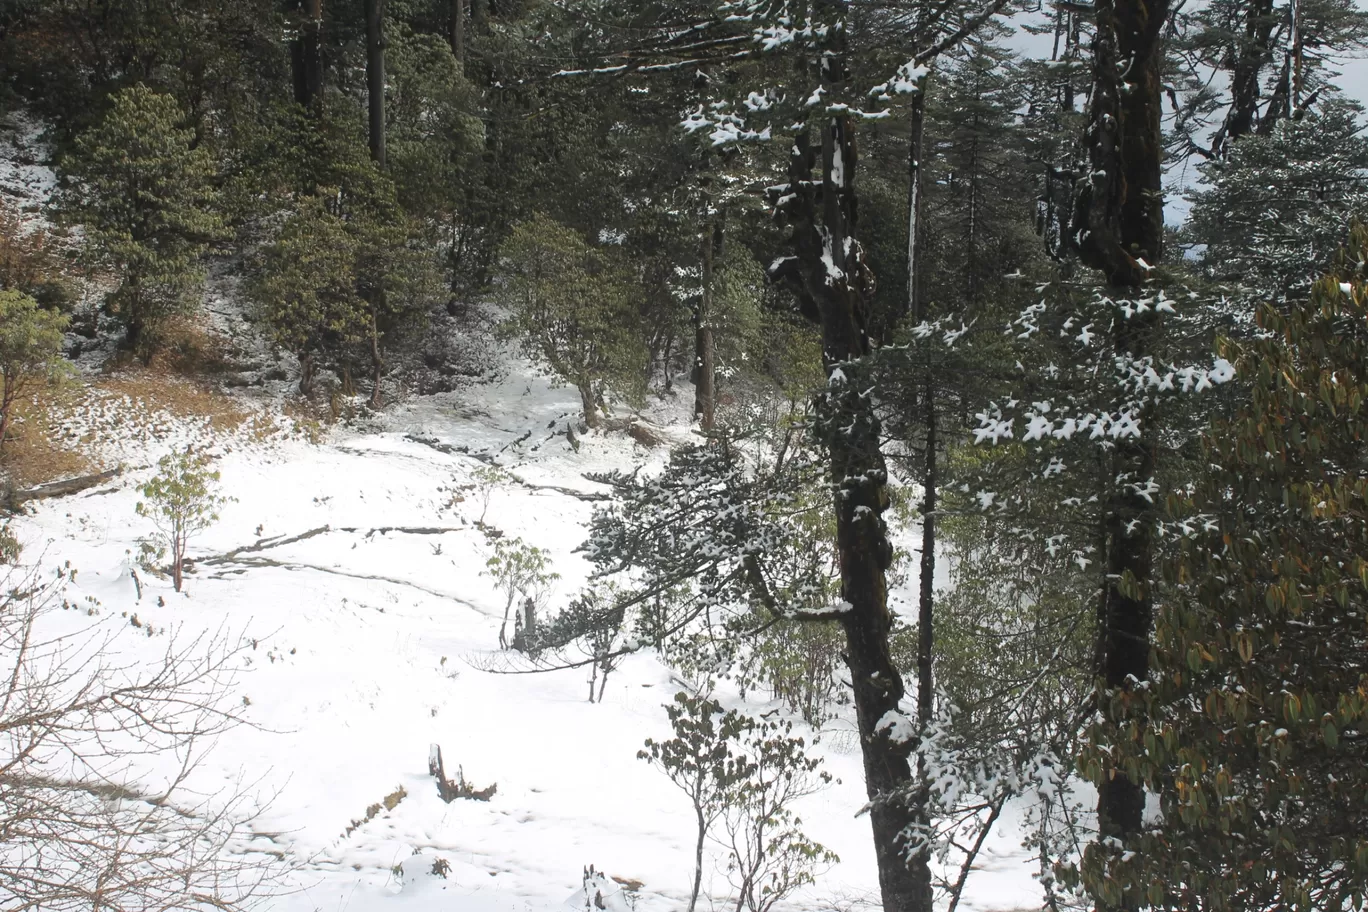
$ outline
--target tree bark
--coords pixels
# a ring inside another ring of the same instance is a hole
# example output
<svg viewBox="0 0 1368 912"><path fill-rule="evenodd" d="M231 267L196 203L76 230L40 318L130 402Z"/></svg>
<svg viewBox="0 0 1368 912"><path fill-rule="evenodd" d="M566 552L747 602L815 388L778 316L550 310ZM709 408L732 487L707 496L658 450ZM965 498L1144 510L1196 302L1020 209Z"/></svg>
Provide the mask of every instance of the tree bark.
<svg viewBox="0 0 1368 912"><path fill-rule="evenodd" d="M925 92L927 79L923 78L918 92L912 97L909 107L910 121L908 201L907 278L907 299L905 316L915 323L920 323L924 318L920 294L920 273L923 233L920 219L923 205L921 160L924 152L925 110Z"/></svg>
<svg viewBox="0 0 1368 912"><path fill-rule="evenodd" d="M386 0L365 0L368 108L369 118L369 145L372 159L383 168L386 162L385 137L385 40L383 24Z"/></svg>
<svg viewBox="0 0 1368 912"><path fill-rule="evenodd" d="M315 387L315 376L316 372L314 359L311 354L306 353L299 356L300 370L299 392L303 396L307 397L313 394Z"/></svg>
<svg viewBox="0 0 1368 912"><path fill-rule="evenodd" d="M1089 111L1090 176L1081 184L1075 203L1071 235L1080 239L1079 254L1085 264L1102 272L1118 297L1132 294L1147 281L1148 267L1162 256L1161 32L1169 13L1169 0L1096 0L1092 104ZM1153 609L1150 585L1154 507L1134 491L1152 476L1156 462L1152 415L1143 415L1141 437L1117 441L1108 472L1111 491L1106 502L1106 578L1098 651L1099 706L1106 710L1112 693L1125 693L1147 679ZM1111 853L1117 843L1125 847L1141 832L1145 798L1142 784L1131 779L1121 767L1104 768L1098 801L1099 851ZM1143 358L1150 352L1154 312L1117 321L1111 344L1118 357ZM1127 908L1140 902L1129 895L1122 902Z"/></svg>
<svg viewBox="0 0 1368 912"><path fill-rule="evenodd" d="M1213 142L1213 153L1219 156L1227 150L1230 144L1253 131L1258 112L1261 79L1264 68L1271 59L1270 39L1275 21L1272 0L1246 0L1245 20L1241 44L1234 52L1234 62L1231 69L1231 108L1226 120Z"/></svg>
<svg viewBox="0 0 1368 912"><path fill-rule="evenodd" d="M586 426L590 428L597 428L600 423L596 399L593 391L591 382L587 381L578 385L578 390L581 396L582 410Z"/></svg>
<svg viewBox="0 0 1368 912"><path fill-rule="evenodd" d="M933 655L935 639L934 616L934 578L936 563L937 498L938 494L937 413L934 387L929 370L923 388L924 419L926 428L924 466L922 520L918 618L918 653L917 731L919 739L925 737L934 715ZM934 897L930 865L930 845L921 847L909 861L924 910L930 911ZM913 794L913 811L917 824L927 832L931 822L929 785L924 761L919 758L917 768L917 787Z"/></svg>
<svg viewBox="0 0 1368 912"><path fill-rule="evenodd" d="M702 271L702 284L699 302L694 310L693 317L695 336L695 361L693 375L695 387L695 416L705 434L713 430L715 417L715 349L712 323L713 317L713 266L715 241L713 224L706 224L702 232L700 247Z"/></svg>
<svg viewBox="0 0 1368 912"><path fill-rule="evenodd" d="M452 51L459 67L464 70L465 53L466 9L466 0L451 0L451 33L450 38Z"/></svg>
<svg viewBox="0 0 1368 912"><path fill-rule="evenodd" d="M866 313L874 282L855 234L856 220L854 124L847 114L835 114L822 127L821 149L813 149L810 134L799 133L791 150L788 182L782 189L780 211L789 220L792 255L770 264L769 277L794 291L802 313L820 325L829 388L819 402L821 430L835 496L836 541L843 607L839 620L845 634L878 869L884 912L931 912L930 891L915 877L906 860L906 834L916 821L907 801L912 782L908 742L891 737L889 723L900 716L904 689L901 674L891 658L888 640L893 621L887 605L886 572L893 556L883 515L889 504L886 466L880 447L880 424L862 378L862 359L870 350ZM843 48L823 61L824 83L840 83Z"/></svg>
<svg viewBox="0 0 1368 912"><path fill-rule="evenodd" d="M313 109L322 92L323 77L322 54L322 0L303 0L302 9L303 19L298 37L291 45L294 82L294 96L297 103L306 108Z"/></svg>

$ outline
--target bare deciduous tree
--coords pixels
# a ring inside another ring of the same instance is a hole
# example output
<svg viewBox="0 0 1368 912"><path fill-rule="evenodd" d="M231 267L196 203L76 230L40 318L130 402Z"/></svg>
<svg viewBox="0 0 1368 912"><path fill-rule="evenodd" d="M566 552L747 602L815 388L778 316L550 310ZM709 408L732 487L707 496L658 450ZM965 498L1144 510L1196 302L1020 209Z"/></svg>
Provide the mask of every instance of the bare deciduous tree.
<svg viewBox="0 0 1368 912"><path fill-rule="evenodd" d="M215 737L242 723L227 701L241 646L222 633L178 643L171 637L155 661L120 660L122 635L101 621L73 624L73 618L95 613L63 597L73 572L66 567L52 580L15 570L0 582L0 906L11 912L40 909L44 912L162 912L245 909L269 893L279 871L274 859L254 847L250 825L254 803L242 786L208 794L190 791L189 782Z"/></svg>

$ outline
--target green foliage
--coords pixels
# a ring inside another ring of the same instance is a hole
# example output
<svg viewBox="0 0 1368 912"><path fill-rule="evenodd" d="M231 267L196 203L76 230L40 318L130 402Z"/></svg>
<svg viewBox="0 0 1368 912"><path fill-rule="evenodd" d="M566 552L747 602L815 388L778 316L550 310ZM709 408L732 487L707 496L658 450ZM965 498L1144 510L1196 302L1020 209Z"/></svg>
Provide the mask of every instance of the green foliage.
<svg viewBox="0 0 1368 912"><path fill-rule="evenodd" d="M1166 567L1154 637L1155 668L1150 686L1109 707L1115 725L1096 725L1080 763L1085 776L1098 779L1101 755L1107 754L1159 796L1165 824L1123 856L1098 846L1086 856L1081 878L1095 896L1119 899L1123 893L1160 909L1361 909L1368 882L1368 770L1362 762L1361 740L1368 723L1368 626L1368 483L1362 465L1368 426L1368 285L1363 272L1368 231L1357 225L1335 271L1313 285L1308 299L1290 307L1267 305L1258 312L1259 338L1222 344L1251 395L1236 413L1214 423L1204 442L1208 469L1189 493L1169 505L1176 548Z"/></svg>
<svg viewBox="0 0 1368 912"><path fill-rule="evenodd" d="M294 355L300 362L300 393L312 394L319 358L363 337L367 325L366 306L357 291L357 242L344 220L330 212L321 197L309 197L302 204L300 210L286 221L275 241L262 251L257 278L248 290L257 306L257 312L274 342Z"/></svg>
<svg viewBox="0 0 1368 912"><path fill-rule="evenodd" d="M219 472L210 468L213 460L209 455L189 449L173 452L159 459L157 474L138 489L145 500L135 505L138 515L150 518L157 530L159 543L170 551L172 562L171 568L175 590L181 592L183 580L183 565L189 539L218 521L218 512L230 499L218 493Z"/></svg>
<svg viewBox="0 0 1368 912"><path fill-rule="evenodd" d="M495 541L493 555L487 560L484 574L493 578L496 588L506 596L505 610L499 636L500 648L508 648L507 629L509 617L515 601L520 596L535 607L542 606L552 586L560 577L552 570L549 552L527 544L520 538L500 538ZM521 618L524 624L528 623L527 618Z"/></svg>
<svg viewBox="0 0 1368 912"><path fill-rule="evenodd" d="M661 769L677 787L690 797L698 826L699 861L704 838L711 830L727 852L727 871L737 894L737 909L766 912L798 887L814 882L817 873L840 859L804 834L790 806L797 799L815 793L833 780L820 766L820 759L807 756L804 739L793 735L791 722L773 719L755 719L733 710L725 711L715 699L680 692L666 708L675 736L661 743L649 738L639 756ZM694 895L697 899L699 878L696 870Z"/></svg>
<svg viewBox="0 0 1368 912"><path fill-rule="evenodd" d="M90 249L117 272L119 285L107 298L107 305L125 324L129 344L146 358L156 349L167 318L195 308L204 277L199 260L223 228L212 183L216 169L210 153L195 144L194 130L182 127L186 115L173 96L159 94L140 84L117 93L103 122L79 136L73 153L63 163L69 183L61 203L66 216L85 225Z"/></svg>
<svg viewBox="0 0 1368 912"><path fill-rule="evenodd" d="M65 315L41 308L32 297L17 291L0 291L0 382L0 448L4 443L14 416L14 406L18 397L35 383L57 383L70 372L69 365L61 357L64 330L69 322Z"/></svg>
<svg viewBox="0 0 1368 912"><path fill-rule="evenodd" d="M510 312L501 332L520 341L525 352L557 378L575 387L580 393L585 422L596 427L606 392L612 391L634 402L641 397L646 351L635 325L631 276L613 248L591 246L576 232L540 215L516 228L500 252L506 274L495 298Z"/></svg>
<svg viewBox="0 0 1368 912"><path fill-rule="evenodd" d="M1256 302L1304 299L1312 282L1329 266L1353 218L1368 210L1368 141L1362 134L1361 111L1355 105L1337 102L1298 118L1279 121L1267 135L1247 135L1234 144L1226 159L1202 166L1210 185L1194 195L1191 219L1183 231L1187 241L1204 245L1199 262L1208 275L1241 291L1243 296Z"/></svg>

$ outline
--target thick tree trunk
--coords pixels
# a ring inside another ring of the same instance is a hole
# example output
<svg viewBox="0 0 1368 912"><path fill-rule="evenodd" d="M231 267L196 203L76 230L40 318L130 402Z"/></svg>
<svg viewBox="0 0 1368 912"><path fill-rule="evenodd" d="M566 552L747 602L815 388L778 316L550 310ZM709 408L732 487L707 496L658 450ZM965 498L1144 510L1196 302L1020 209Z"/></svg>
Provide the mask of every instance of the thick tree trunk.
<svg viewBox="0 0 1368 912"><path fill-rule="evenodd" d="M1244 29L1241 44L1235 52L1230 78L1231 104L1230 113L1213 143L1213 154L1220 155L1235 141L1253 131L1258 112L1260 89L1264 68L1271 59L1270 42L1274 21L1272 0L1246 0Z"/></svg>
<svg viewBox="0 0 1368 912"><path fill-rule="evenodd" d="M830 384L820 403L820 423L833 486L842 605L839 620L847 640L846 661L850 669L884 912L931 912L931 894L907 864L906 838L916 819L907 800L912 784L909 742L893 737L891 723L902 717L903 678L891 658L888 639L893 620L887 605L886 571L893 555L882 516L888 506L887 469L880 448L880 424L865 388L862 359L870 350L866 317L874 282L855 234L856 212L854 185L857 158L851 119L839 114L823 125L821 151L813 149L808 133L796 136L780 208L792 227L790 242L794 254L770 265L770 277L794 290L802 313L821 326L823 357ZM824 76L839 81L839 55L824 62Z"/></svg>
<svg viewBox="0 0 1368 912"><path fill-rule="evenodd" d="M368 105L369 119L369 140L371 156L383 169L386 162L385 137L385 58L384 15L386 0L365 0Z"/></svg>
<svg viewBox="0 0 1368 912"><path fill-rule="evenodd" d="M582 410L585 423L589 428L597 428L600 422L596 398L590 380L578 385L578 390L581 396Z"/></svg>
<svg viewBox="0 0 1368 912"><path fill-rule="evenodd" d="M715 351L712 321L714 239L714 225L708 224L703 228L700 246L702 281L700 298L693 315L695 335L695 359L693 377L695 388L695 418L705 433L713 431L715 415Z"/></svg>
<svg viewBox="0 0 1368 912"><path fill-rule="evenodd" d="M322 49L322 0L302 0L302 20L299 35L291 45L295 102L306 108L313 109L317 100L321 97L323 80Z"/></svg>
<svg viewBox="0 0 1368 912"><path fill-rule="evenodd" d="M452 51L459 67L464 68L465 54L466 8L466 0L451 0L451 28L450 39Z"/></svg>
<svg viewBox="0 0 1368 912"><path fill-rule="evenodd" d="M1162 256L1161 32L1169 13L1169 0L1096 0L1092 104L1089 113L1090 176L1076 197L1071 234L1082 239L1078 250L1085 264L1101 271L1120 297L1135 293L1146 280L1149 269ZM1141 417L1142 437L1119 442L1110 459L1106 527L1108 576L1103 597L1097 675L1105 692L1098 694L1100 708L1111 706L1110 693L1124 692L1147 680L1153 607L1150 586L1154 507L1133 491L1153 475L1155 447L1151 415ZM1141 831L1145 799L1143 787L1120 768L1104 769L1098 802L1099 836L1096 850L1110 854L1128 845ZM1141 358L1150 353L1153 312L1118 322L1111 344L1118 357ZM1140 901L1128 894L1121 906L1133 907Z"/></svg>

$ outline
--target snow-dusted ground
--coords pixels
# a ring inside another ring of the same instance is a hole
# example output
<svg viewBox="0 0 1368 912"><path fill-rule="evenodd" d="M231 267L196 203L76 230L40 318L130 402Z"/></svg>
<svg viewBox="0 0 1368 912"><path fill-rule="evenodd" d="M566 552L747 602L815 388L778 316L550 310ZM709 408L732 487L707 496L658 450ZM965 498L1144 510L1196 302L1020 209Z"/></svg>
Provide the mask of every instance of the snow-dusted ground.
<svg viewBox="0 0 1368 912"><path fill-rule="evenodd" d="M382 910L535 910L556 908L577 888L585 864L643 883L636 909L681 909L691 874L691 816L687 799L635 754L644 739L668 731L662 705L677 689L667 669L649 655L636 656L611 678L603 704L588 704L583 670L508 676L489 671L503 602L481 572L488 555L474 496L448 509L452 486L467 483L481 462L410 439L436 440L497 457L523 481L496 489L487 520L505 532L551 551L561 578L553 604L575 593L588 567L575 552L593 504L534 485L593 490L583 473L664 458L620 434L585 437L577 454L558 430L575 405L572 396L515 366L500 382L399 405L374 432L340 432L322 445L284 434L264 441L244 432L225 434L155 414L127 423L126 439L106 438L100 447L134 466L112 486L40 505L17 524L30 556L79 567L75 594L98 597L105 623L121 626L129 655L152 655L168 637L225 630L257 641L235 686L256 729L240 729L219 743L200 773L201 791L246 781L270 804L256 823L294 863L286 891L267 906L275 912L378 912ZM190 548L198 563L181 597L164 581L143 576L141 598L132 576L139 542L152 528L134 513L138 485L162 451L192 440L217 452L224 488L237 498ZM837 852L843 860L793 903L796 908L868 908L877 888L868 822L854 816L864 801L859 756L849 738L830 737L823 743L828 768L841 782L800 807L807 833ZM1035 907L1038 888L1010 823L993 836L962 907L973 911ZM429 743L441 744L450 775L460 766L475 785L499 784L492 801L442 803L426 768ZM407 797L347 835L349 824L402 785ZM425 875L437 856L451 864L446 880ZM425 535L375 529L404 526L449 528ZM150 639L123 619L126 612L160 632ZM719 904L728 888L720 869L710 879ZM325 527L325 531L291 544L271 543ZM265 547L225 559L223 555L264 540ZM688 428L676 421L668 433L683 440Z"/></svg>
<svg viewBox="0 0 1368 912"><path fill-rule="evenodd" d="M264 434L263 428L282 425L276 399L243 400L261 415L230 432L207 421L175 417L118 394L97 394L71 413L68 439L82 440L97 462L126 466L114 484L36 505L15 523L27 561L47 567L69 561L79 572L68 596L99 600L96 618L59 611L52 620L78 637L118 631L113 661L155 662L169 644L212 635L248 643L232 697L251 723L218 742L191 785L200 794L246 790L264 807L252 828L289 866L269 912L510 912L559 908L579 886L585 865L644 884L630 902L639 910L682 909L692 873L692 817L687 798L635 755L645 738L669 734L663 704L679 689L669 670L649 655L633 656L612 676L602 704L588 704L583 670L521 676L493 673L502 600L482 572L490 552L477 526L479 496L451 505L452 495L491 455L518 479L493 491L486 517L493 527L550 551L560 579L551 610L577 592L588 568L577 553L593 505L562 491L596 489L583 474L661 461L664 451L643 449L623 434L584 436L576 453L562 431L578 400L513 360L494 382L400 404L362 429L339 430L319 445L296 433ZM139 486L162 454L188 444L214 452L230 502L217 525L193 541L185 595L137 569L138 546L154 530L135 513ZM800 909L874 909L878 892L868 821L855 815L864 803L860 758L846 720L837 719L819 749L837 783L799 807L807 834L840 854L841 861L789 905ZM1038 906L1039 891L1010 811L986 846L961 906L967 912L998 912ZM34 124L14 113L0 128L0 191L36 226L54 182ZM442 745L449 776L459 767L476 786L499 785L491 801L442 803L426 765L430 743ZM228 276L215 275L204 314L213 328L250 343ZM690 437L681 406L649 415L674 442ZM719 908L728 894L724 872L710 867L705 885ZM375 804L402 787L407 794L396 806L349 830ZM428 875L438 857L451 867L445 879ZM265 350L246 353L269 368L277 363Z"/></svg>

